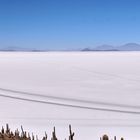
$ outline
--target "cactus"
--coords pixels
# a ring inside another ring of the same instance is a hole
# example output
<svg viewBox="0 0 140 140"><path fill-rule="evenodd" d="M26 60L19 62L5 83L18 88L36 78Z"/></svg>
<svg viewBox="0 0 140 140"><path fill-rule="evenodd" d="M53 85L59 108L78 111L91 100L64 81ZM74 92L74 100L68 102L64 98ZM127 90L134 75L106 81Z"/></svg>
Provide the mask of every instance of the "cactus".
<svg viewBox="0 0 140 140"><path fill-rule="evenodd" d="M25 134L24 135L24 131L22 126L21 124L22 136L23 138Z"/></svg>
<svg viewBox="0 0 140 140"><path fill-rule="evenodd" d="M31 140L30 133L28 133L28 140Z"/></svg>
<svg viewBox="0 0 140 140"><path fill-rule="evenodd" d="M57 140L56 133L55 132L55 128L54 126L54 131L52 132L52 136L51 140Z"/></svg>
<svg viewBox="0 0 140 140"><path fill-rule="evenodd" d="M104 136L103 134L102 140L109 140L109 137L105 134Z"/></svg>
<svg viewBox="0 0 140 140"><path fill-rule="evenodd" d="M45 131L45 135L42 140L47 140L47 133Z"/></svg>
<svg viewBox="0 0 140 140"><path fill-rule="evenodd" d="M69 125L69 131L70 133L69 140L73 140L74 134L73 132L72 134L71 125Z"/></svg>
<svg viewBox="0 0 140 140"><path fill-rule="evenodd" d="M32 140L35 140L33 133L32 134Z"/></svg>
<svg viewBox="0 0 140 140"><path fill-rule="evenodd" d="M9 126L10 125L6 124L6 133L9 134L10 132Z"/></svg>
<svg viewBox="0 0 140 140"><path fill-rule="evenodd" d="M3 135L4 133L4 129L2 125L2 130L1 131Z"/></svg>
<svg viewBox="0 0 140 140"><path fill-rule="evenodd" d="M36 136L36 140L39 140L37 134Z"/></svg>

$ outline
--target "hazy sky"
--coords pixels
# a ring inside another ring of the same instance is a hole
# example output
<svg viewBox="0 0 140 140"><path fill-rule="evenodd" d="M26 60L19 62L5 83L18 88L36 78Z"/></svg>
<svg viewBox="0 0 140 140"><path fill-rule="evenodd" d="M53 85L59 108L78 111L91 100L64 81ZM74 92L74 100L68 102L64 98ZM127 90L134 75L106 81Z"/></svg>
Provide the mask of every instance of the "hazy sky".
<svg viewBox="0 0 140 140"><path fill-rule="evenodd" d="M111 44L115 45L127 43L132 42L140 43L139 37L140 35L140 0L0 0L0 48L12 46L22 47L27 48L33 48L60 49L69 49L78 48L91 47L102 44Z"/></svg>

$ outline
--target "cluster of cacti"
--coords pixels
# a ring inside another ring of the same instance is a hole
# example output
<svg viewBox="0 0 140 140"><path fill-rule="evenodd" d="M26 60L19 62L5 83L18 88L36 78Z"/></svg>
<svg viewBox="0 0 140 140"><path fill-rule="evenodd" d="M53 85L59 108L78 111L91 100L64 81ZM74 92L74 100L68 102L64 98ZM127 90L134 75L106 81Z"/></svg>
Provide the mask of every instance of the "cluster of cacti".
<svg viewBox="0 0 140 140"><path fill-rule="evenodd" d="M30 134L23 130L23 128L21 125L21 134L18 129L13 133L10 129L7 123L6 127L6 131L3 126L0 133L0 140L39 140L37 134L36 137L32 134L30 137ZM69 130L70 134L69 136L69 140L73 140L74 133L73 133L71 129L71 125L69 125ZM55 127L54 128L54 129L52 133L52 137L51 140L58 140L56 136ZM43 140L47 140L47 134L45 131L45 136L41 139Z"/></svg>
<svg viewBox="0 0 140 140"><path fill-rule="evenodd" d="M109 138L106 134L101 137L100 136L100 140L109 140ZM114 140L117 140L116 136L114 136ZM124 140L124 138L122 136L120 140ZM111 138L111 140L112 140L112 139Z"/></svg>
<svg viewBox="0 0 140 140"><path fill-rule="evenodd" d="M7 123L6 128L6 130L2 127L0 134L0 140L34 140L34 138L33 134L31 138L29 132L27 135L27 132L23 130L23 129L22 125L21 128L22 132L21 135L18 129L16 130L14 131L16 132L12 132L9 127Z"/></svg>
<svg viewBox="0 0 140 140"><path fill-rule="evenodd" d="M21 125L21 134L18 129L13 133L10 129L7 123L6 128L6 130L2 127L0 134L0 140L39 140L37 134L36 137L32 134L32 136L30 136L30 134L23 130L23 128ZM71 125L69 125L69 134L70 132L69 136L69 140L73 140L74 134L71 129ZM53 129L51 140L58 140L56 136L56 133L55 128L54 126L54 131ZM106 135L102 135L104 136L100 137L100 140L109 140L109 137ZM43 140L47 140L47 134L45 131L45 136L41 139ZM117 140L116 136L114 136L114 140ZM121 138L121 140L124 140L124 138Z"/></svg>

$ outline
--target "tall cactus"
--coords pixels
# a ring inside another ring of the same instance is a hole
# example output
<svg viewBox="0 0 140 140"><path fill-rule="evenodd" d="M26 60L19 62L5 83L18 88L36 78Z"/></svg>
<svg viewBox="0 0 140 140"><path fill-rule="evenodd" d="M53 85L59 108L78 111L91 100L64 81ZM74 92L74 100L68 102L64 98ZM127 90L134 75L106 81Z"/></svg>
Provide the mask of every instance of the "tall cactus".
<svg viewBox="0 0 140 140"><path fill-rule="evenodd" d="M32 140L35 140L34 134L32 132Z"/></svg>
<svg viewBox="0 0 140 140"><path fill-rule="evenodd" d="M3 135L4 133L4 129L2 125L2 130L1 131Z"/></svg>
<svg viewBox="0 0 140 140"><path fill-rule="evenodd" d="M6 133L9 134L10 132L9 126L10 125L6 124Z"/></svg>
<svg viewBox="0 0 140 140"><path fill-rule="evenodd" d="M69 125L69 131L70 133L69 140L73 140L74 134L74 132L72 132L71 127L71 125Z"/></svg>
<svg viewBox="0 0 140 140"><path fill-rule="evenodd" d="M55 131L55 126L54 129L52 133L52 137L51 140L57 140L57 139Z"/></svg>

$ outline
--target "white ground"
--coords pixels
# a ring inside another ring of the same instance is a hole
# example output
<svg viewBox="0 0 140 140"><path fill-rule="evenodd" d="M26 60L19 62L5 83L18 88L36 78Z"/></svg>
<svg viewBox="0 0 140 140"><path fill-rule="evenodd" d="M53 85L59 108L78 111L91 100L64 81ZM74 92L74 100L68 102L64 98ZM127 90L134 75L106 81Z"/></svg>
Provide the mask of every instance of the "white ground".
<svg viewBox="0 0 140 140"><path fill-rule="evenodd" d="M55 103L59 103L73 105L91 107L108 109L126 111L131 111L140 112L140 52L51 52L41 53L1 52L0 55L0 125L5 125L5 123L9 123L13 129L20 128L21 123L27 131L36 132L39 136L43 135L45 130L50 134L55 124L58 138L63 139L68 136L68 124L72 124L73 129L76 134L75 139L79 140L83 140L87 139L91 140L95 139L98 140L101 135L105 133L112 137L117 134L118 139L122 136L128 140L138 140L140 136L139 132L140 128L140 114L133 114L102 111L82 109L37 103L3 97L1 95L9 95L13 97L17 97L42 101L47 101ZM21 92L33 93L41 96L27 95ZM41 97L42 95L49 96L60 97L58 98ZM99 102L101 103L95 103L94 101ZM15 91L22 91L20 92L13 92Z"/></svg>

